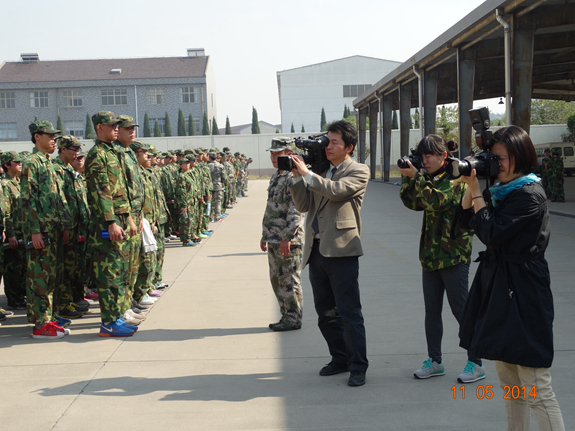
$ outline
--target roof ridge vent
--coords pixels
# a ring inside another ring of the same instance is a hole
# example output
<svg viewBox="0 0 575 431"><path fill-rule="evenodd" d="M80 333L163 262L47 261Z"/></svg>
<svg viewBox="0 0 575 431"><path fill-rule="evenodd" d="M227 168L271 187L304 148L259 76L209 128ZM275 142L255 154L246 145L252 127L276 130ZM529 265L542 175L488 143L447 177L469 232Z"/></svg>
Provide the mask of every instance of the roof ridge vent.
<svg viewBox="0 0 575 431"><path fill-rule="evenodd" d="M24 63L28 63L39 62L39 55L36 53L22 53L21 56L21 62Z"/></svg>

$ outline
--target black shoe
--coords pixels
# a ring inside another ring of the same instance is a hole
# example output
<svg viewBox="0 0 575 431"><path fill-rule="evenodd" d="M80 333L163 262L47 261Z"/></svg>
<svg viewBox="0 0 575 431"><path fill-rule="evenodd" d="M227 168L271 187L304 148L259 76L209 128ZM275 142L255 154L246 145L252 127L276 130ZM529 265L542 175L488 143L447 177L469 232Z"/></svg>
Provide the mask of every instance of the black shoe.
<svg viewBox="0 0 575 431"><path fill-rule="evenodd" d="M340 373L347 372L349 369L347 364L339 364L331 362L325 366L320 370L319 375L322 376L328 376L335 375Z"/></svg>
<svg viewBox="0 0 575 431"><path fill-rule="evenodd" d="M273 327L280 324L281 323L283 322L281 320L275 323L271 323L268 325L269 329L273 329Z"/></svg>
<svg viewBox="0 0 575 431"><path fill-rule="evenodd" d="M79 311L74 307L70 304L60 309L60 311L59 316L63 317L67 319L74 319L82 317L84 314L83 312Z"/></svg>
<svg viewBox="0 0 575 431"><path fill-rule="evenodd" d="M10 310L26 310L27 306L26 305L26 300L23 300L21 303L13 305L8 304L8 307L6 307Z"/></svg>
<svg viewBox="0 0 575 431"><path fill-rule="evenodd" d="M70 303L70 304L76 311L80 311L81 313L85 313L89 311L89 304L84 305L79 303Z"/></svg>
<svg viewBox="0 0 575 431"><path fill-rule="evenodd" d="M365 384L365 376L366 376L364 372L351 372L348 382L348 386L356 387L357 386L361 386Z"/></svg>
<svg viewBox="0 0 575 431"><path fill-rule="evenodd" d="M137 303L138 302L133 302L131 307L134 311L135 307L137 309L143 310L147 310L151 307L146 305L145 305Z"/></svg>
<svg viewBox="0 0 575 431"><path fill-rule="evenodd" d="M278 332L288 331L301 329L301 324L293 324L289 322L280 322L279 323L272 326L271 329Z"/></svg>

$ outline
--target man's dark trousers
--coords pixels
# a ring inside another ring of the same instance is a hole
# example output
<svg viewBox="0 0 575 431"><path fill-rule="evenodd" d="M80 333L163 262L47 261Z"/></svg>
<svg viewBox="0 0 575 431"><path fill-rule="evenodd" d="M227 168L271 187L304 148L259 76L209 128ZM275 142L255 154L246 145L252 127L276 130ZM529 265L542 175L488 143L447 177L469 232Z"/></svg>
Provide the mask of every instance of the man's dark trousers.
<svg viewBox="0 0 575 431"><path fill-rule="evenodd" d="M343 366L348 365L351 372L366 372L368 365L366 354L366 339L364 323L361 307L358 278L359 274L359 256L325 258L319 253L319 240L314 240L313 248L309 260L309 276L312 287L316 311L318 315L318 326L327 344L334 363Z"/></svg>

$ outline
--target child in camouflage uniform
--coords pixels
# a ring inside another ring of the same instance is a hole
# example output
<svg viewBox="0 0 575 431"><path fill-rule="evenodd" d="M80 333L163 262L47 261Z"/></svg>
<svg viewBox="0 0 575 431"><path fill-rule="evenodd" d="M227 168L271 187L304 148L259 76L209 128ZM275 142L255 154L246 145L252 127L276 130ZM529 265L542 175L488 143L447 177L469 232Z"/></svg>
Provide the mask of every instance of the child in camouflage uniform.
<svg viewBox="0 0 575 431"><path fill-rule="evenodd" d="M441 350L441 344L443 332L442 311L444 292L446 292L453 315L460 322L468 291L468 277L473 235L471 231L457 228L455 238L451 238L450 233L456 210L468 186L459 178L451 181L445 170L446 156L457 148L457 144L451 140L448 144L438 135L429 135L418 143L417 151L422 158L426 173L422 174L409 163L409 168L400 169L403 176L400 198L407 208L417 211L424 211L423 224L420 241L420 260L423 268L422 277L425 308L425 328L429 359L425 360L422 368L414 372L415 378L424 379L445 374ZM469 357L463 373L459 375L458 381L464 383L474 382L485 377L481 359Z"/></svg>

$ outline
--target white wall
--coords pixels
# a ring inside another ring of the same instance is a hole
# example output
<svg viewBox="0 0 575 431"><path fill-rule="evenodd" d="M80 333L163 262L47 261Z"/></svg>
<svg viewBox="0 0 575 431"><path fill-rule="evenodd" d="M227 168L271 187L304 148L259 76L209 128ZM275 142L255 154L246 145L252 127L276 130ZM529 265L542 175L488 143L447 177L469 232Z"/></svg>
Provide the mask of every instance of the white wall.
<svg viewBox="0 0 575 431"><path fill-rule="evenodd" d="M354 97L343 98L343 85L356 85L373 84L396 68L401 63L391 61L359 56L345 58L284 71L278 72L278 85L281 96L280 105L282 117L282 129L284 133L290 132L292 122L295 130L300 131L303 123L307 134L320 131L321 112L324 107L327 123L343 117L343 109L346 104L352 110Z"/></svg>

